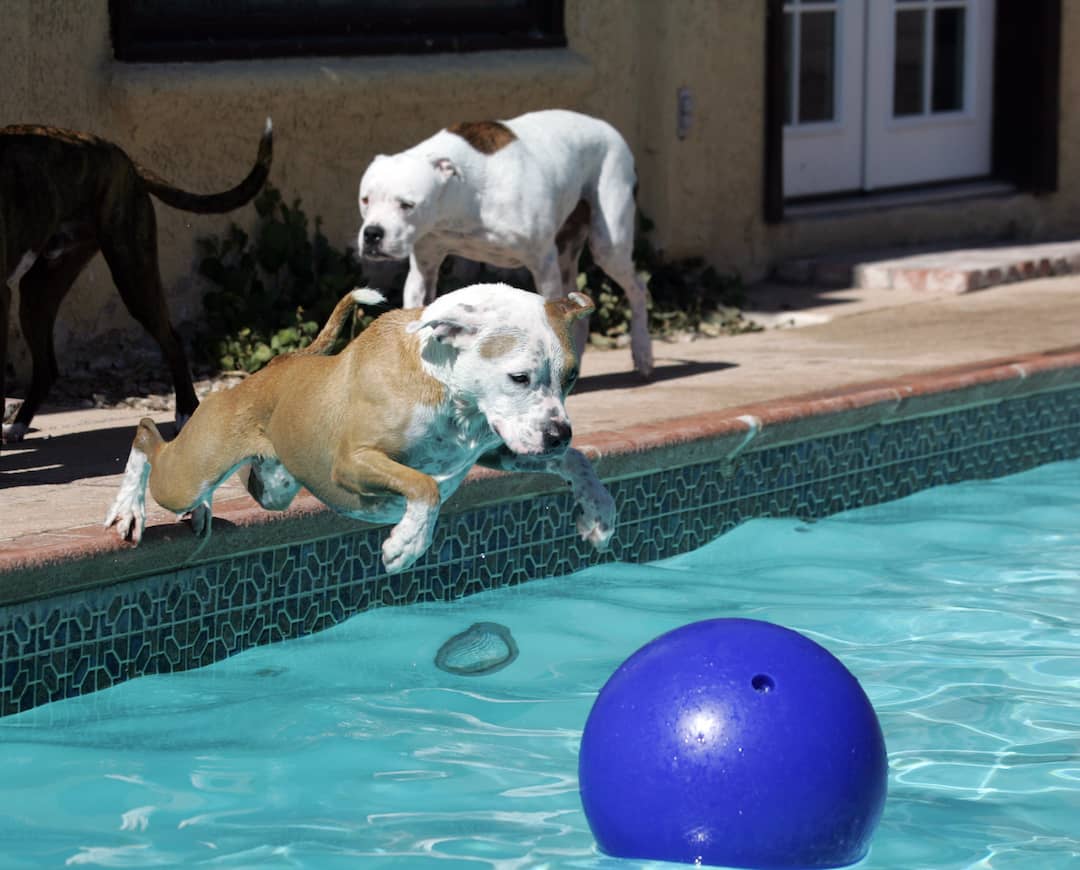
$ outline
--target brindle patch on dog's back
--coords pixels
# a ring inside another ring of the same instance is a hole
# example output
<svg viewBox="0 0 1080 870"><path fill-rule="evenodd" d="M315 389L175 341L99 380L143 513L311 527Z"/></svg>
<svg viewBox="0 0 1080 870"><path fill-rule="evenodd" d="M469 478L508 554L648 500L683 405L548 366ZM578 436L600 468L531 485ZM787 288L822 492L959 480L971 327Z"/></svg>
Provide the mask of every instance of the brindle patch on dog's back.
<svg viewBox="0 0 1080 870"><path fill-rule="evenodd" d="M577 273L579 259L589 236L591 216L591 208L588 202L582 198L570 213L557 233L555 241L559 257L560 276L564 287L570 286Z"/></svg>
<svg viewBox="0 0 1080 870"><path fill-rule="evenodd" d="M591 208L587 200L581 199L566 219L556 235L556 247L560 253L569 249L578 248L579 253L587 238L591 219Z"/></svg>
<svg viewBox="0 0 1080 870"><path fill-rule="evenodd" d="M516 140L516 135L503 123L496 121L473 121L471 122L460 122L448 127L446 131L460 136L474 148L481 153L488 155L493 154Z"/></svg>

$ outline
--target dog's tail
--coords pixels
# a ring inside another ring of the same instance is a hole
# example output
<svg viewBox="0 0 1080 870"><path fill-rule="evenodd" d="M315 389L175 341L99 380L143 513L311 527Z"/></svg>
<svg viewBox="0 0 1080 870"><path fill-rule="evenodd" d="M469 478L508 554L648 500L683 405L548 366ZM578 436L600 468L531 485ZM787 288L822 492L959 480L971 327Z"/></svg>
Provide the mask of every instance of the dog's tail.
<svg viewBox="0 0 1080 870"><path fill-rule="evenodd" d="M136 166L137 171L150 192L165 204L181 210L196 213L212 214L228 212L245 204L255 197L268 177L272 161L273 141L272 121L268 118L259 146L255 164L244 180L231 189L214 194L195 194L180 189L172 185L153 172L141 166Z"/></svg>
<svg viewBox="0 0 1080 870"><path fill-rule="evenodd" d="M304 348L293 352L293 354L312 355L328 355L353 314L363 305L375 305L385 303L384 295L376 290L365 288L356 288L343 296L329 316L326 323L312 342Z"/></svg>

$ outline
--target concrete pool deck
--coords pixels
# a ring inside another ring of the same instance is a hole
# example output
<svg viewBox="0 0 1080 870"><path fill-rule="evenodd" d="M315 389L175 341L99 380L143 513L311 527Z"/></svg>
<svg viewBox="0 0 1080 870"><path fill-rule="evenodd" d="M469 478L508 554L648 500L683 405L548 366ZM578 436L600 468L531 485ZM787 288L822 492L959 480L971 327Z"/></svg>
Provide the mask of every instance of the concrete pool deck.
<svg viewBox="0 0 1080 870"><path fill-rule="evenodd" d="M1080 275L1017 282L961 295L899 290L819 290L773 286L756 289L749 300L756 319L773 327L760 332L682 343L655 343L655 378L645 385L632 373L628 350L587 352L581 381L569 401L577 445L598 458L601 475L614 478L631 466L693 461L696 450L731 456L749 444L783 443L816 431L835 430L925 413L944 405L980 402L1080 383ZM147 537L138 549L119 543L100 523L119 483L135 423L147 412L123 408L45 411L35 418L35 429L21 445L5 445L0 455L0 605L145 575L184 563L196 546L188 529L156 506L149 513ZM357 524L334 516L303 495L285 515L263 512L233 480L217 494L214 540L198 558L334 532ZM553 478L478 472L449 505L487 503L553 488ZM171 415L150 413L161 422ZM800 328L774 328L789 322Z"/></svg>

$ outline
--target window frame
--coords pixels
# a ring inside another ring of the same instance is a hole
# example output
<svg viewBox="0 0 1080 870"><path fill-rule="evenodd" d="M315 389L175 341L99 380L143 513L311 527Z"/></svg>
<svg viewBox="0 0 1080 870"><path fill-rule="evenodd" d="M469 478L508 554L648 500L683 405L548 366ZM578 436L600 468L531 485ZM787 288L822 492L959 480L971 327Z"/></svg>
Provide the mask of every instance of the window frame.
<svg viewBox="0 0 1080 870"><path fill-rule="evenodd" d="M242 60L291 57L451 53L532 48L566 48L563 0L527 0L520 8L480 9L463 5L411 10L344 8L304 11L287 10L245 11L237 10L212 12L188 9L180 11L138 10L138 0L108 0L115 60L123 62L164 62Z"/></svg>

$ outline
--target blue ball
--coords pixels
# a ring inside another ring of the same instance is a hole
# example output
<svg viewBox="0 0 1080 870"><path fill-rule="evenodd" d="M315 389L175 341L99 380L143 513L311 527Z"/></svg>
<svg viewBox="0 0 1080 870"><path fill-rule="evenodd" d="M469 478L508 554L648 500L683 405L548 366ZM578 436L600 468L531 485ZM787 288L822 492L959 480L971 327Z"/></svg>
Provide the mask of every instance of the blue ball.
<svg viewBox="0 0 1080 870"><path fill-rule="evenodd" d="M743 619L713 619L686 625L654 639L627 659L603 686L587 719L579 751L579 785L586 817L601 851L617 857L762 868L838 867L864 858L885 803L888 758L876 714L857 680L830 652L801 634L767 622Z"/></svg>

